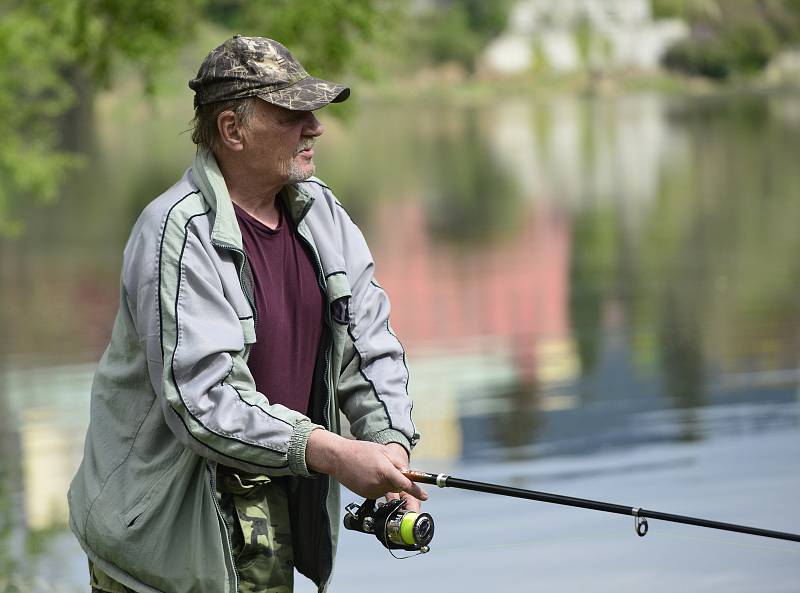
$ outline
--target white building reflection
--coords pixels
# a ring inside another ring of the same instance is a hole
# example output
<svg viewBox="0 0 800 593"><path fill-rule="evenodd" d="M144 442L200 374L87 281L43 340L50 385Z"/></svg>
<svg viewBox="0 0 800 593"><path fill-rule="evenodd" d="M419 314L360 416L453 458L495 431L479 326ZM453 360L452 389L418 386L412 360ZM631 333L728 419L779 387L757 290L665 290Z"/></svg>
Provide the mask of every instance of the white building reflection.
<svg viewBox="0 0 800 593"><path fill-rule="evenodd" d="M89 415L89 397L94 365L76 365L28 369L15 369L6 373L3 387L9 404L11 417L18 428L21 454L20 467L22 473L24 500L24 521L29 530L42 530L65 526L67 522L66 494L71 480L82 458L84 437Z"/></svg>
<svg viewBox="0 0 800 593"><path fill-rule="evenodd" d="M515 179L530 199L544 200L573 210L613 206L637 220L657 198L662 177L675 167L684 167L691 157L691 149L686 132L670 123L671 102L655 95L634 96L591 100L569 97L534 103L524 98L510 99L488 112L487 139L499 164Z"/></svg>

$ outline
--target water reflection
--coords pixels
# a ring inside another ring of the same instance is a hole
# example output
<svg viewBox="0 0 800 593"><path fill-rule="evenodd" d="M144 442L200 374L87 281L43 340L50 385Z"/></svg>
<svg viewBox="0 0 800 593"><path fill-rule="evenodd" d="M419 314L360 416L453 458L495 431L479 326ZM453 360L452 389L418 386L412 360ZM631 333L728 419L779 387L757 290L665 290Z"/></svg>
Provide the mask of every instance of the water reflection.
<svg viewBox="0 0 800 593"><path fill-rule="evenodd" d="M518 232L524 218L523 194L517 186L517 179L502 169L509 155L495 152L486 140L493 133L487 122L482 122L481 113L474 107L446 114L446 119L432 130L430 141L424 148L427 166L425 173L427 191L424 201L426 208L425 219L427 223L426 233L434 239L454 243L463 251L479 250Z"/></svg>
<svg viewBox="0 0 800 593"><path fill-rule="evenodd" d="M319 171L364 229L374 251L379 279L393 298L393 323L409 351L417 425L425 437L417 453L420 459L500 461L565 453L584 455L603 449L791 429L799 426L797 353L800 342L800 264L789 256L800 248L800 184L794 156L800 146L800 98L794 96L688 99L645 96L614 99L513 100L485 107L369 105L349 124L331 122L319 153ZM131 223L144 204L179 177L190 158L184 112L162 108L158 119L138 110L126 111L109 99L102 106L92 170L75 178L54 210L28 212L28 236L0 246L0 448L0 574L14 574L24 564L31 576L55 564L52 547L38 546L65 527L65 487L80 458L92 369L106 343L117 304L120 253ZM61 575L65 591L73 582Z"/></svg>

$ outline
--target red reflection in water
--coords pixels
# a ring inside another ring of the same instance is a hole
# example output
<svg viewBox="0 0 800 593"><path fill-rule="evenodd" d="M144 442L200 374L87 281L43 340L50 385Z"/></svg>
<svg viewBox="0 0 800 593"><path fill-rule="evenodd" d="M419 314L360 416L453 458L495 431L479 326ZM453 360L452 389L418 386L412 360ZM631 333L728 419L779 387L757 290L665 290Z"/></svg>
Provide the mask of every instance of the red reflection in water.
<svg viewBox="0 0 800 593"><path fill-rule="evenodd" d="M505 343L513 352L521 373L532 380L535 345L541 341L566 339L569 335L568 294L570 247L570 230L566 216L553 206L533 205L528 209L522 230L506 241L471 251L436 243L426 229L424 208L418 199L382 206L375 219L370 234L378 278L392 299L392 324L408 350L429 347L455 347L472 338L492 337Z"/></svg>

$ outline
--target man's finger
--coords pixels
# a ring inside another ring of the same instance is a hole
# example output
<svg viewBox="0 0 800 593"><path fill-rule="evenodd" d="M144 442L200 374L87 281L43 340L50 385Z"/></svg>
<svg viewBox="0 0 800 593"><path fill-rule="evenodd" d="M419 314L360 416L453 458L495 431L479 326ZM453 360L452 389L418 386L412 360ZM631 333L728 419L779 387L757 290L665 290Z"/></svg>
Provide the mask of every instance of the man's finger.
<svg viewBox="0 0 800 593"><path fill-rule="evenodd" d="M427 493L416 483L410 480L401 474L399 474L401 478L396 485L400 491L409 493L416 498L423 501L428 499Z"/></svg>
<svg viewBox="0 0 800 593"><path fill-rule="evenodd" d="M412 511L419 512L421 507L420 501L410 494L403 492L404 493L389 492L384 495L387 502L389 501L401 499L405 501L404 509Z"/></svg>
<svg viewBox="0 0 800 593"><path fill-rule="evenodd" d="M405 509L416 512L420 512L420 504L419 500L408 494L404 494L401 498L405 499Z"/></svg>

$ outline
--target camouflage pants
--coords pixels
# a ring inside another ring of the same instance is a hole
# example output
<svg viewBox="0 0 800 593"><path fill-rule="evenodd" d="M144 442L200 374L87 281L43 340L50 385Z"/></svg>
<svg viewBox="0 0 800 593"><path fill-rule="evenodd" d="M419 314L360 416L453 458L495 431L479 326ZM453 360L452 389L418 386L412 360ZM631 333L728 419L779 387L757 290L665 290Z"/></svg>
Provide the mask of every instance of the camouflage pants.
<svg viewBox="0 0 800 593"><path fill-rule="evenodd" d="M95 567L93 563L89 560L89 570L91 587L92 593L136 593L124 586L107 575L99 569Z"/></svg>
<svg viewBox="0 0 800 593"><path fill-rule="evenodd" d="M239 593L291 593L293 588L294 567L288 505L290 482L287 478L270 479L264 476L251 475L220 466L218 477L220 506L227 525L235 564L239 578ZM90 562L89 567L92 591L98 593L134 593L132 590L113 580Z"/></svg>
<svg viewBox="0 0 800 593"><path fill-rule="evenodd" d="M289 508L289 494L290 482L288 478L270 478L220 468L219 479L219 488L221 492L221 506L231 538L235 563L239 577L239 593L291 593L293 589L294 568Z"/></svg>

